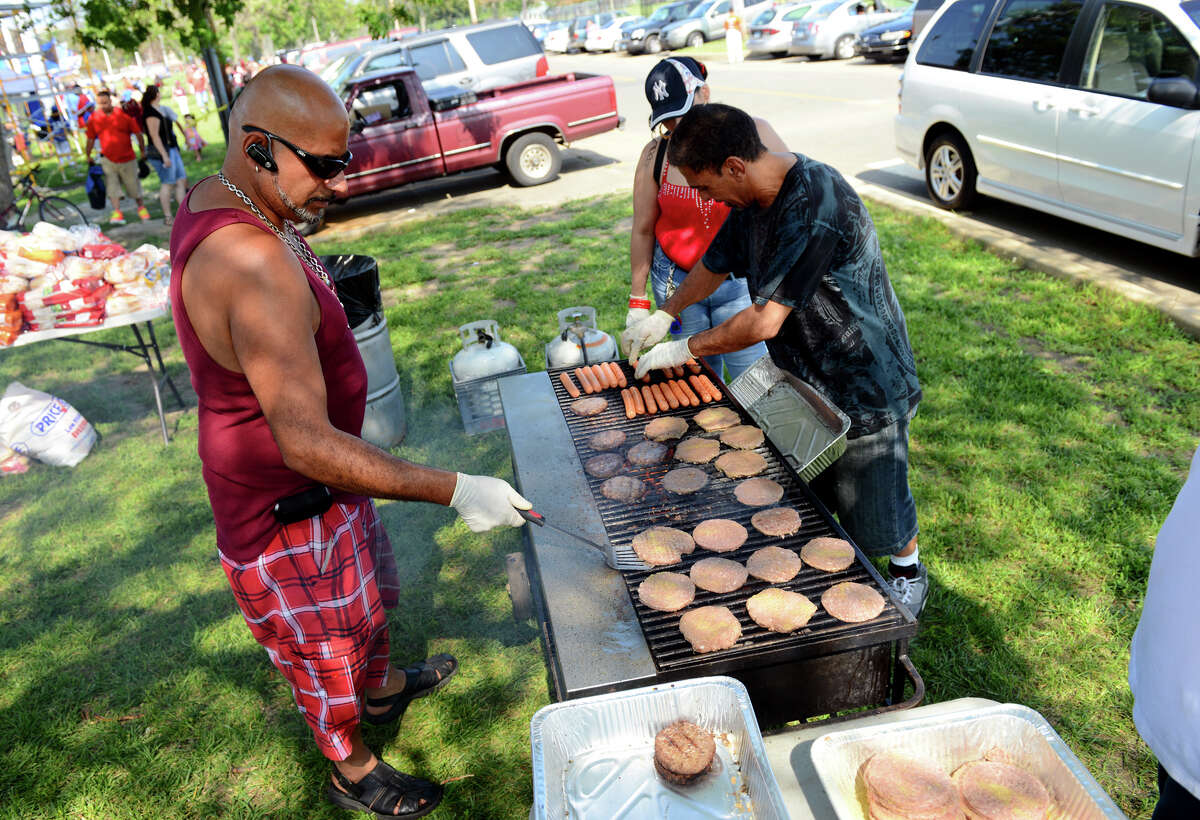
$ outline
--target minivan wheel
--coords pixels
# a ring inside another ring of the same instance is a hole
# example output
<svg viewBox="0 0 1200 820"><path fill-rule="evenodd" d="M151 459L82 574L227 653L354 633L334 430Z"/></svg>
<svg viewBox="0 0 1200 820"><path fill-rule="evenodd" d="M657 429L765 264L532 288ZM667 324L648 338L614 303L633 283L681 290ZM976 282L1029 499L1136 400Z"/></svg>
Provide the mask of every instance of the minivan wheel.
<svg viewBox="0 0 1200 820"><path fill-rule="evenodd" d="M968 206L975 197L977 172L972 155L960 136L954 133L946 133L932 141L925 157L927 190L934 203L941 208L956 209Z"/></svg>
<svg viewBox="0 0 1200 820"><path fill-rule="evenodd" d="M697 48L705 44L705 39L702 33L698 32L694 32L689 34L686 40L686 47Z"/></svg>
<svg viewBox="0 0 1200 820"><path fill-rule="evenodd" d="M834 50L836 59L849 59L855 57L854 40L853 35L844 35L836 41Z"/></svg>
<svg viewBox="0 0 1200 820"><path fill-rule="evenodd" d="M525 187L547 183L557 178L561 165L561 156L555 141L544 133L534 132L522 136L512 143L505 155L505 164L512 179L517 186Z"/></svg>
<svg viewBox="0 0 1200 820"><path fill-rule="evenodd" d="M658 36L652 35L645 39L644 48L644 52L651 54L659 54L662 50L662 45Z"/></svg>

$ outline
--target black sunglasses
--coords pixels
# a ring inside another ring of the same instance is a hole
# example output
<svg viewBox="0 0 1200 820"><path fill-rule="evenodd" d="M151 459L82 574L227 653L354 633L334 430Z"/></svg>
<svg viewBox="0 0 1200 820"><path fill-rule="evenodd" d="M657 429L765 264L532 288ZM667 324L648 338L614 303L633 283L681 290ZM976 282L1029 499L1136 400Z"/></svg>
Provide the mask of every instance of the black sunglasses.
<svg viewBox="0 0 1200 820"><path fill-rule="evenodd" d="M332 179L345 171L353 158L352 152L347 151L339 157L312 154L296 146L287 140L269 131L253 125L243 125L242 130L247 133L263 133L269 140L277 140L291 150L305 165L314 175L323 180Z"/></svg>

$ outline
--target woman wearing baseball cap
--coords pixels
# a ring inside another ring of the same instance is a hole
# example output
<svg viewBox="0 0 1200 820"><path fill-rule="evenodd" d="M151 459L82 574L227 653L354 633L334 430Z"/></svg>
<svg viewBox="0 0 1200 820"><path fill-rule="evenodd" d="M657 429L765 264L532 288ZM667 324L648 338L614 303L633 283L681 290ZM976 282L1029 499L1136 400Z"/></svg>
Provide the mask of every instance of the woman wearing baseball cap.
<svg viewBox="0 0 1200 820"><path fill-rule="evenodd" d="M702 201L678 170L666 162L667 140L676 123L693 105L709 103L710 93L705 65L690 57L670 57L659 62L646 78L645 91L651 110L649 125L656 134L644 149L636 166L633 195L634 215L631 242L631 291L626 327L649 315L651 306L646 289L652 285L656 304L661 306L701 258L730 211L727 205L713 200ZM745 280L731 275L706 299L685 309L679 317L681 335L691 335L715 326L752 304ZM761 342L743 350L705 359L723 379L723 368L728 368L730 381L768 352ZM785 144L766 121L755 118L760 138L770 151L787 151Z"/></svg>

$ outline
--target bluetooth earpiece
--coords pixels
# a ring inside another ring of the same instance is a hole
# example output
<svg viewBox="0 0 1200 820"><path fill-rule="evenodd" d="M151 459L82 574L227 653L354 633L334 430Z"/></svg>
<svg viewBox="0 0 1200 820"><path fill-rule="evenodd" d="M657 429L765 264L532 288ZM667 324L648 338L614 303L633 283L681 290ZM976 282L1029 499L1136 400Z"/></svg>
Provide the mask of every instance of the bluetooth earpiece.
<svg viewBox="0 0 1200 820"><path fill-rule="evenodd" d="M252 159L268 171L275 172L277 167L270 152L266 147L259 143L253 143L246 148L245 153Z"/></svg>

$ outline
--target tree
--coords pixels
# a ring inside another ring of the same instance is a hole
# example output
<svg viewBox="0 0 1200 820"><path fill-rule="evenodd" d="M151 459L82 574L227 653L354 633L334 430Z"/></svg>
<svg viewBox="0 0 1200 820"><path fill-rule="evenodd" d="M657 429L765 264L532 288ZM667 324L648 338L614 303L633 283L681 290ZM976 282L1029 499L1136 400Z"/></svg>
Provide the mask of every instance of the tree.
<svg viewBox="0 0 1200 820"><path fill-rule="evenodd" d="M299 47L313 40L313 20L322 40L329 41L345 39L360 33L365 25L355 14L349 14L345 0L294 0L286 4L273 0L245 0L244 6L237 14L235 27L231 34L237 38L238 44L245 52L266 56L268 51Z"/></svg>

